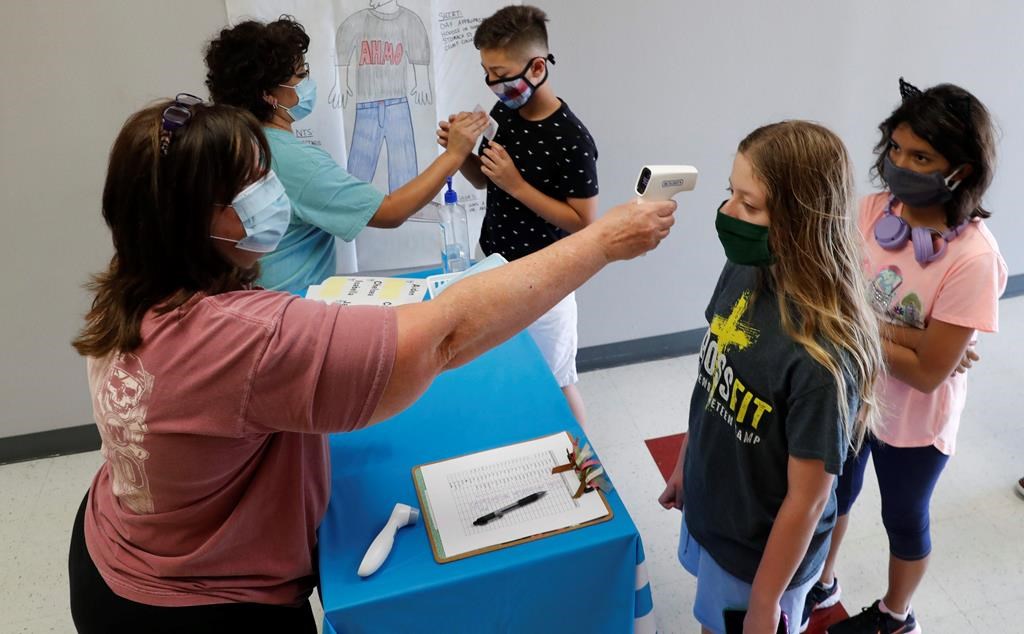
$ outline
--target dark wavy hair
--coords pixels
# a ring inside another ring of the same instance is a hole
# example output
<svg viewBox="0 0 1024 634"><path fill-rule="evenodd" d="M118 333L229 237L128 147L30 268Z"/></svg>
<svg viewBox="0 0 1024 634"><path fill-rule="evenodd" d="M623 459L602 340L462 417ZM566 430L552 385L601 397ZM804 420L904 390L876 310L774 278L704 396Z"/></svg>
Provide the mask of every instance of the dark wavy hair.
<svg viewBox="0 0 1024 634"><path fill-rule="evenodd" d="M264 100L264 94L289 80L302 62L311 42L303 27L291 16L283 15L277 20L266 24L255 21L246 21L222 30L209 44L205 52L207 71L206 84L213 101L246 109L263 122L271 120L274 108Z"/></svg>
<svg viewBox="0 0 1024 634"><path fill-rule="evenodd" d="M881 136L875 148L876 160L871 172L876 182L885 183L881 177L884 160L891 145L891 135L898 126L907 123L915 135L925 140L955 168L965 164L971 165L972 171L953 192L952 199L945 204L946 221L949 226L956 226L968 218L988 218L992 214L982 207L982 198L992 181L996 158L996 133L988 110L973 94L954 84L939 84L921 92L911 87L898 107L878 126Z"/></svg>
<svg viewBox="0 0 1024 634"><path fill-rule="evenodd" d="M197 292L213 294L248 288L258 275L258 265L244 271L225 259L214 247L209 236L215 206L227 204L246 186L264 175L270 163L270 150L260 123L247 111L227 105L202 104L191 106L192 116L186 125L174 131L166 156L160 153L160 134L163 111L174 102L161 101L131 116L121 129L112 147L102 198L102 215L112 234L114 254L106 270L94 276L87 288L95 294L83 328L72 344L81 355L100 357L112 352L129 352L141 344L141 321L150 308L164 314L180 306Z"/></svg>

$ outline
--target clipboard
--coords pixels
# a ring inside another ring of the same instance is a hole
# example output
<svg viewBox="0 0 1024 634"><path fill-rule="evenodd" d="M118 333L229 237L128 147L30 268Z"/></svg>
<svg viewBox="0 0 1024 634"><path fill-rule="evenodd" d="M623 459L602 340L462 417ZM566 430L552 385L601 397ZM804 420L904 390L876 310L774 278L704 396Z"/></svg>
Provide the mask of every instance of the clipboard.
<svg viewBox="0 0 1024 634"><path fill-rule="evenodd" d="M566 450L573 448L571 437L565 431L505 446L420 465L412 469L412 476L435 562L443 564L612 520L614 514L603 491L594 488L577 499L571 498L580 481L573 472L553 474L551 469L564 463ZM548 493L538 502L510 512L500 519L481 527L472 526L472 520L539 489Z"/></svg>

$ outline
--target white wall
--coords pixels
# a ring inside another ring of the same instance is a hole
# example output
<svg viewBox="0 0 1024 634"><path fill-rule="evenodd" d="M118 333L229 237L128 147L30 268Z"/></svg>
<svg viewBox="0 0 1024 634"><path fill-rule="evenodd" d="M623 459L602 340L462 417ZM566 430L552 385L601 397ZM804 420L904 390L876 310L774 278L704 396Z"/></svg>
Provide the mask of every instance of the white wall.
<svg viewBox="0 0 1024 634"><path fill-rule="evenodd" d="M111 254L110 238L100 215L100 199L109 149L126 116L154 99L183 91L205 94L201 47L225 22L224 4L215 0L194 0L169 2L121 0L7 0L0 23L0 71L5 91L0 122L0 203L5 237L0 259L4 279L0 327L0 437L85 424L92 421L83 361L70 346L90 301L82 286L90 273L103 269Z"/></svg>
<svg viewBox="0 0 1024 634"><path fill-rule="evenodd" d="M724 259L713 228L713 212L722 198L736 142L757 125L787 117L813 118L831 126L847 140L866 191L875 126L898 101L897 78L902 74L921 88L944 80L959 83L976 93L995 114L1003 130L1000 169L988 202L996 214L991 222L1013 274L1024 272L1024 253L1017 248L1024 225L1011 197L1012 177L1024 168L1024 98L1017 68L1024 55L1019 29L1024 22L1024 4L1007 0L972 3L918 0L897 3L878 0L838 3L807 0L723 2L552 0L543 3L551 18L555 87L589 126L599 144L603 207L625 200L642 163L692 162L703 171L697 191L682 196L676 231L657 253L608 269L581 291L581 345L587 346L701 327L703 309ZM153 99L183 90L204 94L201 47L226 21L220 0L161 2L154 0L15 0L4 5L5 18L0 24L0 61L5 93L0 124L0 207L7 237L0 259L5 278L0 324L0 437L84 424L91 420L83 363L69 346L89 302L81 284L110 258L110 240L98 211L109 146L126 115Z"/></svg>
<svg viewBox="0 0 1024 634"><path fill-rule="evenodd" d="M550 18L550 44L558 62L551 76L557 90L589 127L598 143L602 209L628 198L637 172L644 163L692 163L702 170L697 191L678 197L680 205L675 231L658 251L636 261L610 267L580 291L580 344L585 346L703 327L703 311L724 258L713 227L714 212L722 199L736 143L758 125L785 118L811 118L830 126L845 139L855 162L863 194L871 191L867 176L878 124L899 101L898 76L923 88L939 82L957 82L975 93L993 112L1003 131L999 171L987 201L995 213L990 225L1001 244L1012 274L1024 272L1024 253L1019 248L1024 222L1010 188L1024 166L1024 88L1019 69L1024 49L1019 27L1024 23L1024 4L1008 0L971 3L946 0L823 2L815 0L775 0L597 2L590 0L560 0L544 4Z"/></svg>

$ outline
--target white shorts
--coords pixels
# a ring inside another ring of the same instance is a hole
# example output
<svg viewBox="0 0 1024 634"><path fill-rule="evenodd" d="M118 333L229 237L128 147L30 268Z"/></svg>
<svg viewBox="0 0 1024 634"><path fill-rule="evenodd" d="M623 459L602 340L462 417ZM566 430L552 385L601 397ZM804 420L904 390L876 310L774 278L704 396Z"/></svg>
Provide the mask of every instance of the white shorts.
<svg viewBox="0 0 1024 634"><path fill-rule="evenodd" d="M576 356L578 343L577 332L577 308L575 293L571 293L527 328L561 388L577 383Z"/></svg>

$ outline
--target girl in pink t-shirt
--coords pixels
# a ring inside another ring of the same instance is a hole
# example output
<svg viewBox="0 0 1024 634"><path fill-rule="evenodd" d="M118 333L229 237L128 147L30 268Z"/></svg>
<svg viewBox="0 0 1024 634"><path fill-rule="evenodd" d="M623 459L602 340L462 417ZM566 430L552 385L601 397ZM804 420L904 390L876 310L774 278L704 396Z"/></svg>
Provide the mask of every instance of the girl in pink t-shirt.
<svg viewBox="0 0 1024 634"><path fill-rule="evenodd" d="M882 518L890 542L889 585L886 595L860 614L829 628L830 634L910 634L921 630L911 606L911 597L923 578L930 554L929 505L934 487L955 446L956 434L966 398L966 369L977 356L969 349L977 332L996 332L998 324L998 299L1006 285L1007 271L994 238L983 221L991 215L980 203L994 175L995 135L987 109L978 99L960 87L944 83L922 91L900 79L902 102L882 124L874 170L888 189L863 199L858 222L864 245L863 265L871 284L868 293L881 322L888 374L880 384L882 428L856 455L849 456L838 485L840 517L833 534L832 546L821 578L808 597L805 613L837 603L840 589L833 573L837 554L848 523L848 513L861 488L868 457L872 456L882 498Z"/></svg>

